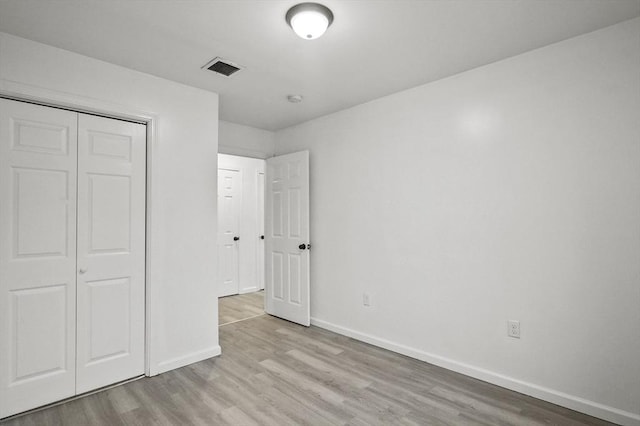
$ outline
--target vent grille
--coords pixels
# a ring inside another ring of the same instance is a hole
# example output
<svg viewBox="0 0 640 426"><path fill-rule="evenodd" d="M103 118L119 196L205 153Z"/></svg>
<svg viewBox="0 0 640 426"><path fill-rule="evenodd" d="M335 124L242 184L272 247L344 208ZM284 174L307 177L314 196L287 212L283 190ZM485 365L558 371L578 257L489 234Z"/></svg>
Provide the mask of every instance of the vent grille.
<svg viewBox="0 0 640 426"><path fill-rule="evenodd" d="M224 76L229 77L240 71L243 67L230 61L224 59L219 57L216 57L201 68L209 70Z"/></svg>

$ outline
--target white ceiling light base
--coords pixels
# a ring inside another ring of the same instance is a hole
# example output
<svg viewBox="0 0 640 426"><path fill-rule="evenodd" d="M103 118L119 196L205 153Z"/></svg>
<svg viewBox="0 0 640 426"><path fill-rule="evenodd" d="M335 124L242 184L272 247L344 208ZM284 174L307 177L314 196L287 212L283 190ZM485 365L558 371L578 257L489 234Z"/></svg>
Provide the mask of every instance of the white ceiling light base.
<svg viewBox="0 0 640 426"><path fill-rule="evenodd" d="M333 13L326 6L316 3L301 3L290 8L287 12L285 17L287 22L299 37L309 40L318 38L324 34L333 21Z"/></svg>

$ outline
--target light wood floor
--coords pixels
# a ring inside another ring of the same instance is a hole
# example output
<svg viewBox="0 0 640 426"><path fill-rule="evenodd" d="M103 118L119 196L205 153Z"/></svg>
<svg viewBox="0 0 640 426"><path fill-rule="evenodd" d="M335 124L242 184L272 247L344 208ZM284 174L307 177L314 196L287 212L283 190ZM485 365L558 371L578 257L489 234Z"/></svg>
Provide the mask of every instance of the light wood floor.
<svg viewBox="0 0 640 426"><path fill-rule="evenodd" d="M369 345L314 327L305 328L267 315L220 327L221 356L149 378L143 379L58 406L14 419L5 425L236 425L499 425L604 425L608 423Z"/></svg>
<svg viewBox="0 0 640 426"><path fill-rule="evenodd" d="M264 290L256 292L219 298L219 325L223 325L234 322L250 318L264 314Z"/></svg>

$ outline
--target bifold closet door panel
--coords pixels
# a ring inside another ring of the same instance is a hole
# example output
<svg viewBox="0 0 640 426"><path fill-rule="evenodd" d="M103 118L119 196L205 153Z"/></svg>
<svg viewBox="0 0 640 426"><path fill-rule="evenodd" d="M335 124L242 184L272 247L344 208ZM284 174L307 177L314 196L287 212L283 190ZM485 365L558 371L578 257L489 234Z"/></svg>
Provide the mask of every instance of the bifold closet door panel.
<svg viewBox="0 0 640 426"><path fill-rule="evenodd" d="M4 99L0 100L0 418L75 395L76 343L76 213L77 113Z"/></svg>
<svg viewBox="0 0 640 426"><path fill-rule="evenodd" d="M78 242L77 311L78 319L77 342L77 393L81 393L136 376L144 374L145 214L145 191L146 129L144 125L88 115L79 114L78 131Z"/></svg>

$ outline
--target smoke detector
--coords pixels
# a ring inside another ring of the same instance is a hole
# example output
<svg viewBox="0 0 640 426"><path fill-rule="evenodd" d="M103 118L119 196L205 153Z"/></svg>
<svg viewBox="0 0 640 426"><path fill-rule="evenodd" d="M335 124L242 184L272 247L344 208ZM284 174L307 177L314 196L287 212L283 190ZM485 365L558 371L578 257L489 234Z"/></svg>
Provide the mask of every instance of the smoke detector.
<svg viewBox="0 0 640 426"><path fill-rule="evenodd" d="M302 102L303 98L303 96L301 95L288 95L287 98L288 101L292 103L298 103Z"/></svg>
<svg viewBox="0 0 640 426"><path fill-rule="evenodd" d="M206 69L214 72L226 77L230 77L235 74L239 71L244 68L244 67L220 57L216 57L210 61L201 68Z"/></svg>

